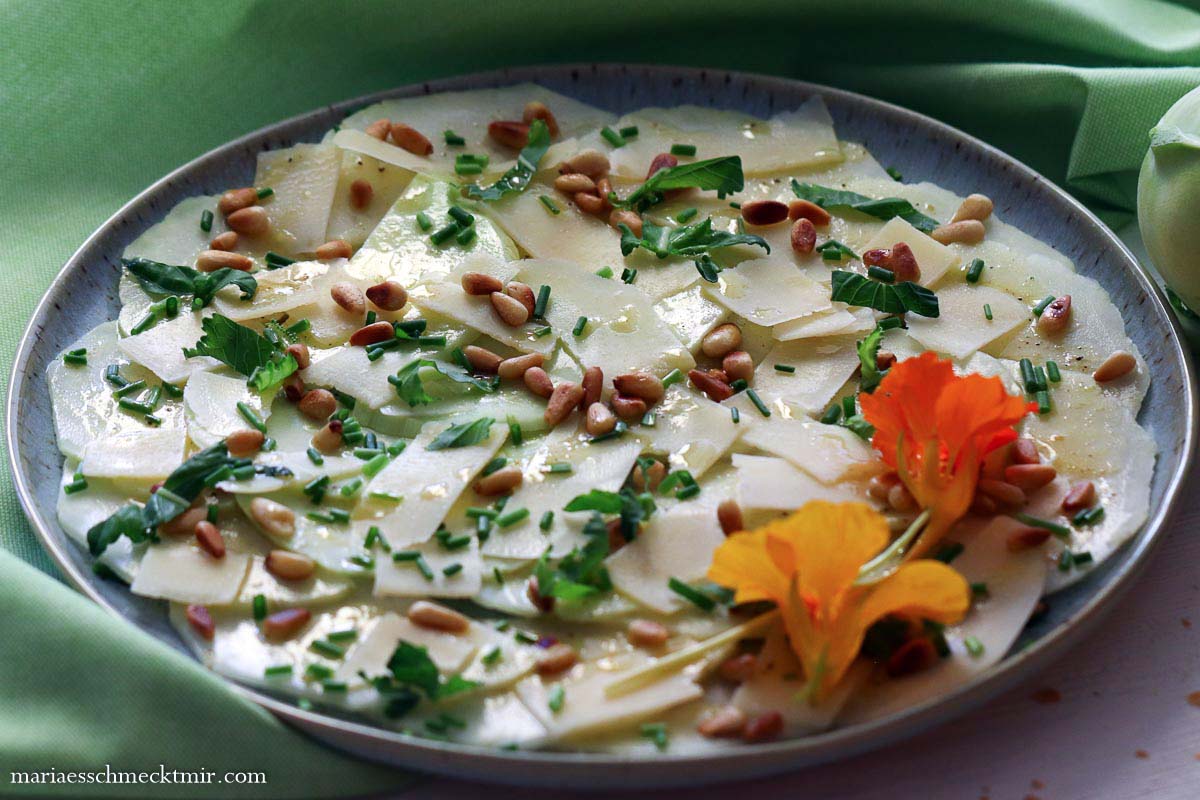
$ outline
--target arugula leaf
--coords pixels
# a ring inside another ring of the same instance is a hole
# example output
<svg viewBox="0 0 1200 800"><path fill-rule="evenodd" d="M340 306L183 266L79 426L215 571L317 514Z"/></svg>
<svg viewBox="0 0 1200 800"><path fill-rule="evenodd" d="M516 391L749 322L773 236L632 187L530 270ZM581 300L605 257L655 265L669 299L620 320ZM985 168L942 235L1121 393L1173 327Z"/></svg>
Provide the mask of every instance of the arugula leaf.
<svg viewBox="0 0 1200 800"><path fill-rule="evenodd" d="M489 417L484 417L472 422L452 425L432 440L426 449L432 451L469 446L481 442L489 435L491 425L496 421Z"/></svg>
<svg viewBox="0 0 1200 800"><path fill-rule="evenodd" d="M621 232L620 248L622 255L627 256L640 247L653 253L662 259L671 255L695 258L696 267L706 281L715 283L720 268L712 259L708 252L717 249L742 244L760 246L770 253L770 247L766 240L756 235L713 230L711 217L698 223L673 227L658 225L647 219L643 221L642 235L639 239L625 223L618 226Z"/></svg>
<svg viewBox="0 0 1200 800"><path fill-rule="evenodd" d="M87 541L89 550L93 556L99 556L111 545L123 536L129 538L134 544L149 540L154 536L153 529L147 526L144 521L142 508L135 504L131 503L120 508L108 518L90 528L87 534Z"/></svg>
<svg viewBox="0 0 1200 800"><path fill-rule="evenodd" d="M416 687L432 701L476 688L481 684L455 675L443 681L436 666L425 648L400 640L387 665L392 675L372 680L375 687L385 694L394 695L403 700L403 707L395 709L398 717L416 705L411 696L406 696L402 687Z"/></svg>
<svg viewBox="0 0 1200 800"><path fill-rule="evenodd" d="M872 393L882 379L884 373L877 366L877 356L881 346L884 329L877 326L870 334L857 344L857 353L861 364L860 383L861 392Z"/></svg>
<svg viewBox="0 0 1200 800"><path fill-rule="evenodd" d="M521 193L529 186L538 165L551 145L549 130L544 121L535 119L530 126L526 145L519 153L515 165L490 187L483 188L476 184L472 184L464 188L464 194L475 199L492 201L500 199L509 193Z"/></svg>
<svg viewBox="0 0 1200 800"><path fill-rule="evenodd" d="M939 316L939 306L936 294L923 286L910 282L887 284L871 280L857 273L835 269L832 274L832 290L831 299L855 306L867 307L893 314L911 312L921 316L935 318Z"/></svg>
<svg viewBox="0 0 1200 800"><path fill-rule="evenodd" d="M143 258L130 259L122 259L122 263L148 293L160 295L192 295L201 300L202 305L207 306L221 289L228 285L237 286L241 291L241 299L247 301L252 299L257 289L257 280L247 272L223 267L208 274L189 267L170 265Z"/></svg>
<svg viewBox="0 0 1200 800"><path fill-rule="evenodd" d="M184 348L184 357L210 356L221 361L250 379L251 386L260 392L277 385L297 370L298 366L291 354L285 354L267 337L220 314L215 314L204 319L202 323L203 335L194 348Z"/></svg>
<svg viewBox="0 0 1200 800"><path fill-rule="evenodd" d="M920 212L906 199L895 197L875 199L850 191L839 190L813 184L802 183L792 179L792 189L798 198L811 201L827 210L836 211L853 210L881 220L888 220L894 217L900 217L925 233L929 233L941 223Z"/></svg>
<svg viewBox="0 0 1200 800"><path fill-rule="evenodd" d="M429 404L437 399L425 391L420 372L421 368L432 368L444 376L457 383L465 384L484 393L490 393L496 390L493 381L476 377L461 367L436 361L431 359L416 359L399 370L394 379L390 381L395 388L398 396L412 407Z"/></svg>
<svg viewBox="0 0 1200 800"><path fill-rule="evenodd" d="M744 189L744 176L740 156L725 156L694 162L660 170L649 178L623 201L610 192L609 200L617 208L634 208L640 212L662 201L662 192L676 189L693 188L716 191L723 194L731 194Z"/></svg>

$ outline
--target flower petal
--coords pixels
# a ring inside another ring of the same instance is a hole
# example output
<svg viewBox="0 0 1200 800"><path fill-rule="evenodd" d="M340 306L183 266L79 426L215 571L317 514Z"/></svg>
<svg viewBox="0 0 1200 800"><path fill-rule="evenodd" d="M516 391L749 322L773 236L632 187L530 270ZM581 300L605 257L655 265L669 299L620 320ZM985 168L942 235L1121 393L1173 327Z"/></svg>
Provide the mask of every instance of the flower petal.
<svg viewBox="0 0 1200 800"><path fill-rule="evenodd" d="M736 533L726 539L715 551L707 574L708 578L719 585L735 589L735 602L739 603L773 599L781 607L787 598L788 578L778 569L768 553L766 530L761 529Z"/></svg>

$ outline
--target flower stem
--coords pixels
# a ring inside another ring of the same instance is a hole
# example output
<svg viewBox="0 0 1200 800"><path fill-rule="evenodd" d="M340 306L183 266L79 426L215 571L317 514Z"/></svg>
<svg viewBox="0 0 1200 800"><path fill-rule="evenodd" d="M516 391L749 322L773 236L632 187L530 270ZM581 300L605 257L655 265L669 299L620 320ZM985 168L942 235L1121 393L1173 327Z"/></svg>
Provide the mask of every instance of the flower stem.
<svg viewBox="0 0 1200 800"><path fill-rule="evenodd" d="M862 585L873 583L887 576L901 560L911 544L928 522L931 516L931 509L925 509L913 521L905 531L886 548L870 561L862 566L855 584Z"/></svg>

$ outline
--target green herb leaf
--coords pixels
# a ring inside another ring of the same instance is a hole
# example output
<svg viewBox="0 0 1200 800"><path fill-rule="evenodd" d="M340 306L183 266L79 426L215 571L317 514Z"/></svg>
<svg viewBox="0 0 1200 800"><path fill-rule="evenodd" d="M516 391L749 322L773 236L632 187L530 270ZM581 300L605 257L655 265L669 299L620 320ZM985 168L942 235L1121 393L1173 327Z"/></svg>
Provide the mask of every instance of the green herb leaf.
<svg viewBox="0 0 1200 800"><path fill-rule="evenodd" d="M622 234L620 244L622 254L627 256L640 247L664 259L670 255L695 258L696 267L706 281L715 283L720 267L714 262L709 254L712 250L742 244L760 246L770 253L770 247L766 240L756 235L713 230L711 217L702 222L674 227L661 226L644 219L642 237L637 237L630 228L622 223L619 227Z"/></svg>
<svg viewBox="0 0 1200 800"><path fill-rule="evenodd" d="M582 546L574 549L559 561L557 567L549 563L549 549L541 558L535 568L538 593L544 597L554 597L565 601L580 600L611 589L611 582L603 562L609 554L607 526L599 513L594 513L584 527L583 532L588 541Z"/></svg>
<svg viewBox="0 0 1200 800"><path fill-rule="evenodd" d="M496 421L492 418L484 417L472 422L452 425L432 440L426 449L432 451L469 446L479 443L489 436L491 425Z"/></svg>
<svg viewBox="0 0 1200 800"><path fill-rule="evenodd" d="M877 326L874 330L857 345L857 352L861 365L860 390L867 393L872 393L882 379L884 373L877 366L877 356L882 343L882 337L886 330Z"/></svg>
<svg viewBox="0 0 1200 800"><path fill-rule="evenodd" d="M798 198L813 202L829 211L856 211L881 220L888 220L894 217L900 217L925 233L929 233L941 223L918 211L909 201L902 198L892 197L873 199L851 191L839 190L813 184L800 183L793 178L791 187Z"/></svg>
<svg viewBox="0 0 1200 800"><path fill-rule="evenodd" d="M889 313L898 314L910 311L918 315L933 318L939 317L938 297L931 290L911 282L888 284L870 280L863 275L843 270L834 270L832 274L832 300L846 303L850 305L871 308Z"/></svg>
<svg viewBox="0 0 1200 800"><path fill-rule="evenodd" d="M276 386L297 370L298 366L291 354L285 354L267 337L220 314L215 314L204 319L202 323L203 335L194 348L184 348L184 357L209 356L221 361L250 379L251 386L260 392Z"/></svg>
<svg viewBox="0 0 1200 800"><path fill-rule="evenodd" d="M563 509L568 512L587 511L592 511L604 514L619 514L622 508L622 501L620 493L594 489L586 494L577 496L570 501Z"/></svg>
<svg viewBox="0 0 1200 800"><path fill-rule="evenodd" d="M438 669L430 657L426 648L417 646L401 640L389 660L387 666L393 677L399 683L420 689L430 699L437 698L440 686L440 677Z"/></svg>
<svg viewBox="0 0 1200 800"><path fill-rule="evenodd" d="M426 392L420 373L423 368L433 369L454 382L464 384L483 393L492 393L496 388L491 380L477 378L461 367L429 359L417 359L403 367L391 382L394 386L398 396L412 407L429 404L438 399Z"/></svg>
<svg viewBox="0 0 1200 800"><path fill-rule="evenodd" d="M740 156L725 156L694 162L660 170L649 178L623 201L611 193L609 198L613 205L620 208L634 208L640 212L661 201L663 192L675 189L692 188L715 191L725 194L733 194L744 189L744 176Z"/></svg>
<svg viewBox="0 0 1200 800"><path fill-rule="evenodd" d="M538 165L551 145L549 130L543 120L534 120L530 126L527 143L518 155L516 164L491 186L486 188L473 184L465 187L464 192L467 196L477 199L491 201L500 199L508 194L523 192L529 185Z"/></svg>
<svg viewBox="0 0 1200 800"><path fill-rule="evenodd" d="M141 507L132 503L122 507L108 518L93 526L87 533L87 539L89 550L94 557L100 555L112 544L123 536L130 539L135 544L148 540L154 535L152 529L146 526Z"/></svg>
<svg viewBox="0 0 1200 800"><path fill-rule="evenodd" d="M199 299L202 305L208 305L219 290L229 285L237 286L241 291L241 300L252 300L257 290L257 280L245 271L222 268L209 273L203 273L190 267L170 265L142 258L130 259L122 259L122 263L148 293L158 295L191 295Z"/></svg>

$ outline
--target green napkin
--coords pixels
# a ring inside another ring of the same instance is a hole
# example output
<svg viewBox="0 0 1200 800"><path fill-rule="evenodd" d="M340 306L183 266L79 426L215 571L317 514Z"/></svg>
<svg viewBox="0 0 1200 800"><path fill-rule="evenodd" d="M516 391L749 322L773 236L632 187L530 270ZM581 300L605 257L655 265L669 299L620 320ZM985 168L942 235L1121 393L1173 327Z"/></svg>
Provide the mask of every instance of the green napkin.
<svg viewBox="0 0 1200 800"><path fill-rule="evenodd" d="M0 270L6 302L0 308L0 365L6 378L17 338L50 279L83 239L134 194L172 168L239 134L326 103L412 81L508 65L588 60L677 63L778 74L855 89L928 113L1001 147L1077 194L1113 224L1129 222L1147 131L1172 102L1200 80L1200 12L1156 0L822 1L611 0L552 4L530 0L415 4L387 0L329 3L264 0L221 3L75 0L60 4L0 1L0 177ZM359 764L314 745L227 690L210 674L96 608L66 587L20 562L55 574L20 513L5 466L0 482L0 570L0 794L11 791L9 770L166 767L264 770L270 782L245 794L274 797L347 794L403 784L401 774ZM237 796L235 787L46 786L59 795Z"/></svg>

